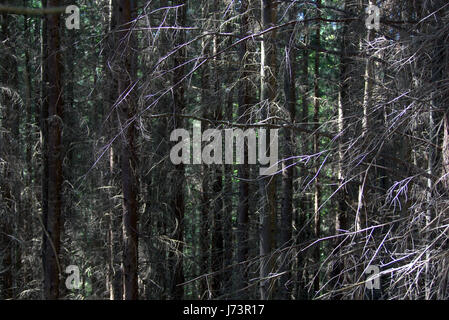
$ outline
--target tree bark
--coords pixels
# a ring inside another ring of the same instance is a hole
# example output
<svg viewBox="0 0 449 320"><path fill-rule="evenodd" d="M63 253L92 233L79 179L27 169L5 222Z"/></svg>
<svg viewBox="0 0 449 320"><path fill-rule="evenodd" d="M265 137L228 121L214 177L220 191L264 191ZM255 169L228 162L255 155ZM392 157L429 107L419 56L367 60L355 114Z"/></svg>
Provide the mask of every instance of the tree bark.
<svg viewBox="0 0 449 320"><path fill-rule="evenodd" d="M348 211L346 189L345 183L346 175L344 164L345 145L348 136L345 119L350 108L349 94L350 86L350 61L347 55L349 43L349 39L348 35L350 26L350 22L344 22L340 36L341 40L340 48L341 48L340 68L339 73L340 88L338 94L338 131L340 135L338 142L338 163L337 172L339 193L338 191L337 209L335 216L335 234L338 235L343 233L348 230L347 211ZM342 285L343 278L342 273L344 269L344 258L340 256L340 245L343 239L337 237L334 242L335 258L332 269L330 282L332 290L338 290ZM346 0L344 5L346 10L349 10L351 6L348 0ZM339 299L343 296L340 294L334 294L332 299Z"/></svg>
<svg viewBox="0 0 449 320"><path fill-rule="evenodd" d="M295 163L292 156L295 156L295 145L294 136L289 128L284 131L284 159L288 159L282 162L283 169L282 174L282 189L283 197L282 202L280 240L280 247L282 251L280 272L284 274L280 277L280 297L283 299L289 299L291 294L291 284L289 284L291 277L291 261L293 258L290 247L292 244L292 228L293 206L293 183ZM296 88L295 84L296 78L296 57L294 54L293 49L296 43L296 34L295 25L291 25L285 34L285 58L284 81L285 108L289 114L289 121L294 124L296 116ZM289 20L296 19L296 10L292 7L289 16Z"/></svg>
<svg viewBox="0 0 449 320"><path fill-rule="evenodd" d="M244 299L248 299L248 291L243 289L248 285L248 268L245 264L248 258L249 244L248 245L249 225L249 185L248 181L249 175L249 167L247 163L248 156L246 140L245 142L244 149L244 163L238 166L239 183L239 191L237 227L237 257L238 267L237 275L238 279L237 288L238 292L237 297ZM247 55L248 53L247 42L243 41L239 47L240 73L240 83L238 95L238 111L239 121L245 124L248 120L248 112L250 101L248 59ZM249 31L248 4L248 0L242 0L240 10L241 19L240 26L240 38L245 37Z"/></svg>
<svg viewBox="0 0 449 320"><path fill-rule="evenodd" d="M60 244L61 211L62 185L62 124L63 106L61 90L61 74L62 68L60 48L60 30L59 32L60 18L58 15L50 15L45 18L47 22L46 39L48 50L48 57L47 62L44 66L44 72L47 76L48 83L47 87L48 105L48 112L45 113L43 120L47 125L47 139L47 148L45 151L48 171L43 174L48 176L48 183L43 183L43 192L47 198L47 214L44 210L44 245L43 249L44 277L44 299L59 299L59 287L61 268L59 260ZM48 0L47 4L50 7L58 5L58 1L52 0Z"/></svg>
<svg viewBox="0 0 449 320"><path fill-rule="evenodd" d="M132 29L136 5L136 1L128 0L117 0L116 8L114 11L117 15L118 30L117 37L115 41L116 45L117 65L119 72L117 72L118 86L118 99L122 99L118 106L119 112L119 120L122 140L121 141L121 156L120 163L122 174L123 214L123 300L134 300L138 299L138 203L137 199L138 183L136 172L137 160L136 139L135 134L134 117L136 113L136 107L135 92L130 91L135 80L136 72L136 63L134 51L131 47L134 43ZM125 39L131 39L127 42ZM121 98L126 95L126 98Z"/></svg>
<svg viewBox="0 0 449 320"><path fill-rule="evenodd" d="M320 238L321 221L320 216L320 205L321 191L319 175L320 177L320 167L319 162L315 165L314 204L314 227L313 232L315 240ZM320 61L320 55L318 51L315 52L314 67L314 110L313 121L315 130L318 131L319 125L319 117L321 93L319 85L320 71L319 73ZM315 293L319 291L320 285L320 275L319 271L320 261L320 242L317 242L313 253L316 273L315 272L314 285L314 289ZM315 43L317 47L321 47L321 25L318 20L315 38ZM319 135L315 134L313 138L313 151L315 155L320 152L320 146ZM321 0L317 0L317 6L321 7ZM321 16L319 9L317 16Z"/></svg>
<svg viewBox="0 0 449 320"><path fill-rule="evenodd" d="M260 218L260 254L261 258L260 275L261 280L260 285L260 298L263 300L270 299L274 290L274 283L273 279L267 279L274 266L274 260L273 251L276 246L276 175L261 177L260 184L261 209ZM262 103L262 118L266 119L271 116L273 110L272 105L276 97L276 54L275 45L276 33L273 31L262 35L261 52L261 95L260 99ZM265 30L273 26L276 19L276 4L269 0L261 0L262 24L262 28ZM269 143L271 135L267 134L267 145Z"/></svg>
<svg viewBox="0 0 449 320"><path fill-rule="evenodd" d="M210 169L208 165L203 164L201 168L202 181L201 182L201 194L200 225L200 259L199 264L200 274L204 275L208 273L209 269L210 237L209 232L210 219L209 217L210 207L210 186L209 182L210 176ZM210 103L209 83L210 69L208 64L202 69L201 80L201 92L202 114L203 118L208 119L209 117ZM202 299L208 297L209 290L207 278L201 278L199 286L199 298ZM209 45L204 38L202 45L204 54L209 55ZM207 123L202 123L202 130L207 130ZM203 7L203 16L206 16L207 7Z"/></svg>
<svg viewBox="0 0 449 320"><path fill-rule="evenodd" d="M310 198L303 188L304 188L307 177L306 166L304 163L300 163L300 182L298 187L301 192L299 199L299 212L296 216L296 224L298 232L296 242L299 247L302 243L308 239L308 228L306 228L306 223L310 209ZM300 122L308 124L309 120L309 73L309 50L306 48L302 50L301 73L302 82L301 87L301 107ZM308 270L307 266L308 260L305 253L298 252L296 261L297 273L296 298L299 299L307 299L307 292L305 289L308 277ZM302 141L301 146L301 150L303 155L309 154L310 150L308 137L304 134L302 134L300 140ZM304 22L304 38L303 42L307 45L309 44L309 36L308 23ZM307 9L303 8L303 13L306 20L307 18Z"/></svg>

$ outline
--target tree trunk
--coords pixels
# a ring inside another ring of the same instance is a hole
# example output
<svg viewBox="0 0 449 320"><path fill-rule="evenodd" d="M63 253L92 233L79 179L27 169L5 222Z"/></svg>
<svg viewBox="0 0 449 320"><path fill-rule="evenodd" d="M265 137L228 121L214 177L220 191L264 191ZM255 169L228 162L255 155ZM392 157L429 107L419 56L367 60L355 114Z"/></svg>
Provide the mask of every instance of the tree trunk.
<svg viewBox="0 0 449 320"><path fill-rule="evenodd" d="M320 177L320 163L318 160L315 166L314 203L314 229L313 231L315 239L320 239L320 234L321 223L320 214L320 205L321 191L319 175ZM319 114L321 94L319 84L320 72L319 74L320 59L320 55L318 51L315 52L314 69L314 117L313 115L314 129L317 131L319 127ZM320 274L319 270L320 264L320 242L317 242L313 253L316 270L314 281L314 290L316 294L320 287ZM315 37L315 44L317 48L321 48L321 41L320 37L321 33L321 25L318 21ZM319 135L315 134L313 138L313 151L316 155L320 150ZM317 0L317 7L321 7L321 0ZM317 17L321 16L318 9Z"/></svg>
<svg viewBox="0 0 449 320"><path fill-rule="evenodd" d="M201 167L201 174L202 178L201 185L201 194L200 225L200 259L199 264L200 274L204 275L208 273L209 269L210 238L209 233L210 217L209 219L210 205L210 191L209 189L210 169L208 165L204 164ZM208 64L202 69L201 82L201 92L202 114L203 118L208 119L209 115L210 103L209 83L210 69ZM199 298L202 299L210 296L205 292L209 293L208 281L207 277L200 280L199 291ZM203 40L202 47L205 55L209 54L208 44L206 40ZM207 130L207 122L202 124L202 130ZM206 16L205 12L206 8L203 8L203 15Z"/></svg>
<svg viewBox="0 0 449 320"><path fill-rule="evenodd" d="M276 193L276 175L261 177L260 184L261 209L260 218L260 254L261 258L260 275L260 298L263 300L270 299L274 290L274 283L273 279L267 279L274 266L275 259L273 255L273 251L276 246L276 201L275 197ZM262 118L266 119L272 115L272 105L276 97L276 56L275 43L276 35L274 31L262 35L261 52L261 95L260 99L262 104ZM261 0L262 20L262 29L265 30L273 26L276 19L276 4L269 0ZM267 145L269 143L271 135L267 134ZM266 148L268 154L270 149Z"/></svg>
<svg viewBox="0 0 449 320"><path fill-rule="evenodd" d="M293 258L290 247L292 244L292 227L293 205L293 183L295 163L292 156L295 156L295 146L294 135L289 128L284 131L284 159L289 159L283 161L282 182L282 191L283 195L281 216L280 237L281 240L280 247L282 251L280 272L284 273L280 279L280 297L283 299L289 299L291 294L291 284L289 284L291 277L291 261ZM285 35L285 59L284 82L285 108L289 114L289 121L294 124L296 116L296 88L295 84L296 76L296 57L292 51L296 43L296 34L295 25L291 25ZM289 20L294 20L296 17L296 11L292 7L289 16Z"/></svg>
<svg viewBox="0 0 449 320"><path fill-rule="evenodd" d="M44 177L43 192L47 199L47 213L43 209L44 217L44 240L43 252L44 274L44 299L59 299L59 287L61 268L59 260L60 244L61 210L62 184L62 122L63 106L61 90L61 73L62 69L60 47L60 30L59 32L60 18L57 14L44 17L47 22L46 39L46 43L48 47L48 57L47 62L44 66L44 74L46 74L47 80L48 112L45 112L42 120L46 123L47 136L43 135L47 142L47 147L44 151L46 155L44 159L48 162L45 167L49 170L43 174L49 178ZM58 1L52 0L48 0L47 4L50 7L58 5ZM48 184L44 182L48 179Z"/></svg>
<svg viewBox="0 0 449 320"><path fill-rule="evenodd" d="M129 0L118 0L114 11L118 16L117 20L118 28L117 37L115 41L117 58L117 66L120 70L117 74L118 84L118 99L123 100L118 104L119 114L119 120L122 140L121 143L121 157L120 161L122 174L123 212L123 300L134 300L138 299L138 204L137 200L138 184L136 173L137 157L135 134L134 117L136 113L136 108L135 91L128 92L135 81L136 71L136 63L134 51L130 46L134 44L132 32L133 23L135 12L136 2ZM130 39L128 42L123 39ZM121 98L126 95L126 98Z"/></svg>
<svg viewBox="0 0 449 320"><path fill-rule="evenodd" d="M233 271L230 267L233 263L233 254L234 250L233 241L233 207L232 203L233 189L233 182L232 180L233 164L224 164L224 180L223 213L223 226L224 248L224 268L225 268L223 276L223 293L229 294L233 288L233 276L232 278ZM225 119L231 122L233 121L232 113L233 114L233 100L234 95L232 90L227 95L226 100L226 104ZM232 74L229 70L226 74L230 75Z"/></svg>
<svg viewBox="0 0 449 320"><path fill-rule="evenodd" d="M306 227L306 223L310 206L310 197L305 191L304 186L305 188L307 178L306 165L302 162L300 165L300 182L298 188L301 192L299 196L299 212L296 216L296 227L298 231L296 243L299 249L301 244L308 239L308 228ZM303 55L301 63L302 76L301 95L301 111L300 122L307 124L309 121L309 74L309 50L305 48L301 51ZM308 260L305 253L298 252L296 260L297 272L296 299L307 299L307 292L305 289L308 277L308 270L307 266ZM309 143L307 135L303 134L300 138L301 142L301 148L302 154L306 155L310 153ZM304 22L304 42L307 46L309 43L309 38L308 23ZM307 9L303 9L304 18L307 19Z"/></svg>
<svg viewBox="0 0 449 320"><path fill-rule="evenodd" d="M341 42L340 46L341 50L340 67L340 89L338 93L338 131L340 135L338 142L338 163L337 172L339 193L338 191L337 209L335 216L335 234L339 235L348 230L347 215L348 207L346 203L347 201L345 181L346 175L344 165L344 148L348 136L347 129L345 125L345 117L347 116L350 106L349 96L350 70L349 59L347 56L349 41L348 37L349 27L349 22L344 22L341 34ZM344 269L344 258L340 256L340 245L343 239L337 237L334 242L335 258L332 269L331 276L331 290L338 290L342 285L343 277L342 273ZM350 7L349 0L345 0L345 9L349 10ZM338 294L334 294L332 299L338 299L342 296Z"/></svg>
<svg viewBox="0 0 449 320"><path fill-rule="evenodd" d="M241 299L248 299L248 291L243 289L248 285L248 268L245 264L248 258L249 244L248 246L249 224L249 167L247 163L248 156L246 140L244 146L244 162L238 166L239 186L239 196L237 212L238 212L237 225L237 260L238 264L237 273L237 289L238 290L237 296ZM247 112L249 108L250 99L249 86L249 76L247 52L247 42L243 41L239 47L240 73L240 83L238 95L238 111L239 121L243 123L247 122L249 118ZM248 0L242 0L240 10L241 19L240 26L240 34L241 38L245 37L249 31L248 6Z"/></svg>

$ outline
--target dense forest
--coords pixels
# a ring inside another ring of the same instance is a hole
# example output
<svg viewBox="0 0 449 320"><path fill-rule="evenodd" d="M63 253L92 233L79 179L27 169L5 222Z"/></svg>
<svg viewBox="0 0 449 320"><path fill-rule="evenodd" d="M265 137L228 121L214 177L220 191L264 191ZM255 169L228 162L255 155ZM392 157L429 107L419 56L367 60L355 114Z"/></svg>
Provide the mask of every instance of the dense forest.
<svg viewBox="0 0 449 320"><path fill-rule="evenodd" d="M449 2L445 0L140 0L5 0L0 2L0 299L101 299L122 300L295 299L449 299ZM246 134L240 139L224 139L228 132ZM276 161L263 174L268 156ZM231 160L222 161L232 148Z"/></svg>

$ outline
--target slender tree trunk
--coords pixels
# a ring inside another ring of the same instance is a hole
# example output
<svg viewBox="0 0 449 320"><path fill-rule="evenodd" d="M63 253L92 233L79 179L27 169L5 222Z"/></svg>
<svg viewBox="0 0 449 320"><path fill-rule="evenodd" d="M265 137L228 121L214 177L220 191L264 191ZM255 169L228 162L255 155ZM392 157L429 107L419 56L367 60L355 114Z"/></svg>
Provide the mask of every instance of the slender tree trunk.
<svg viewBox="0 0 449 320"><path fill-rule="evenodd" d="M233 242L233 207L232 203L233 189L233 182L232 180L233 164L224 164L224 180L223 213L223 226L224 248L224 267L226 268L223 275L223 292L228 294L232 291L233 277L233 269L230 268L233 262L233 253L234 249ZM234 95L231 89L226 98L226 102L225 119L231 122L233 121L232 113L233 113L233 100ZM228 71L228 75L233 74Z"/></svg>
<svg viewBox="0 0 449 320"><path fill-rule="evenodd" d="M364 82L363 104L362 127L362 137L367 137L372 126L370 119L373 118L373 114L370 115L370 109L372 106L373 84L374 68L374 62L371 57L367 59L365 66ZM359 178L359 183L358 204L355 223L356 231L357 231L363 228L362 223L362 212L365 208L363 206L365 202L364 197L364 179L365 175L361 174ZM373 40L373 30L367 30L366 39L368 43ZM372 1L369 2L373 5Z"/></svg>
<svg viewBox="0 0 449 320"><path fill-rule="evenodd" d="M201 169L202 171L201 194L200 225L200 256L199 267L201 275L205 275L209 270L210 237L209 232L210 219L209 215L210 209L210 192L209 188L210 170L208 165L203 164ZM209 83L210 69L208 64L202 69L201 84L202 89L201 92L202 114L203 118L208 119L209 117L210 103ZM206 278L202 278L200 281L199 291L199 298L202 299L210 296L205 293L209 291L208 282ZM204 39L203 44L203 51L205 55L209 54L208 44ZM202 123L202 130L207 130L207 123ZM205 12L205 8L203 8L203 16L206 16Z"/></svg>
<svg viewBox="0 0 449 320"><path fill-rule="evenodd" d="M33 92L31 70L29 54L29 49L25 50L24 72L25 94L26 117L25 142L26 148L25 152L26 174L26 187L29 191L26 196L25 203L24 220L25 218L24 233L24 243L29 244L32 239L32 229L33 215L35 211L34 202L34 189L33 176L34 174L32 156L32 146L35 142L34 135L34 129L35 121L33 115L35 111L33 107L32 98ZM31 48L30 42L29 19L28 17L24 17L24 31L26 35L25 41L28 48ZM31 271L27 267L26 262L23 266L23 280L24 284L29 283L32 276ZM28 245L25 245L25 254L30 254ZM24 6L27 6L29 0L24 0Z"/></svg>
<svg viewBox="0 0 449 320"><path fill-rule="evenodd" d="M119 148L113 142L110 146L108 157L108 170L109 168L108 182L109 186L108 193L109 202L107 239L108 245L108 276L109 300L123 300L123 274L121 264L121 258L119 254L123 238L122 227L122 213L116 209L117 203L114 196L120 188L116 178L118 165ZM115 60L114 56L116 45L116 34L118 23L118 3L110 1L107 9L108 15L108 25L106 29L107 36L106 41L106 47L104 61L104 69L107 76L104 102L104 114L107 115L110 111L117 97L118 87L118 78L115 73L120 72L115 69ZM109 127L112 128L109 133L110 136L118 133L114 130L119 130L111 117L108 121Z"/></svg>
<svg viewBox="0 0 449 320"><path fill-rule="evenodd" d="M347 135L345 123L345 117L350 107L349 94L349 85L350 79L349 72L350 64L347 56L348 42L349 22L344 22L341 34L341 41L340 76L340 87L338 95L338 131L340 135L338 142L338 165L337 169L338 185L339 190L338 195L337 209L335 216L335 235L343 234L348 229L347 220L347 210L349 209L346 203L347 202L345 182L344 155L344 149ZM340 250L341 238L337 238L334 242L335 252L335 258L331 275L331 290L338 290L342 285L342 273L344 269L344 258L340 256ZM349 9L349 0L345 0L345 9ZM332 299L339 299L342 295L335 294Z"/></svg>
<svg viewBox="0 0 449 320"><path fill-rule="evenodd" d="M208 272L209 262L209 227L208 229L209 221L210 204L209 195L209 185L208 181L209 175L208 169L206 166L202 166L202 183L201 188L202 192L201 197L200 222L200 240L199 238L200 246L200 267L199 265L200 274L203 275ZM201 279L199 289L199 298L201 299L205 298L208 291L207 279L203 278L205 279Z"/></svg>
<svg viewBox="0 0 449 320"><path fill-rule="evenodd" d="M43 249L44 277L44 299L59 299L59 287L61 268L59 260L60 244L62 177L62 122L63 106L61 90L61 73L62 69L60 47L60 19L59 15L49 15L44 19L47 21L46 40L48 48L48 57L47 62L44 66L44 72L47 76L48 83L47 87L48 103L48 111L44 115L43 121L47 124L47 140L46 158L48 171L44 170L44 175L48 176L48 183L43 184L43 192L47 198L47 214L44 213L44 245ZM48 0L47 4L50 7L58 5L58 1L52 0Z"/></svg>
<svg viewBox="0 0 449 320"><path fill-rule="evenodd" d="M307 178L307 174L305 164L301 162L300 167L300 180L301 182L298 187L301 193L299 197L299 214L296 215L296 224L298 232L297 237L297 244L299 249L303 242L307 240L307 232L306 223L310 205L310 200L308 194L304 191L305 182ZM302 75L301 96L301 114L300 116L301 122L307 124L309 121L309 69L309 50L305 48L302 52L301 70ZM296 261L297 271L297 276L296 299L307 299L307 292L305 289L308 277L307 259L304 253L298 252ZM310 153L309 142L306 135L301 135L301 147L303 156ZM309 43L309 38L308 23L305 21L304 28L304 42L307 46ZM305 8L303 12L306 20L307 18L307 11Z"/></svg>
<svg viewBox="0 0 449 320"><path fill-rule="evenodd" d="M249 167L247 163L248 156L247 147L247 143L245 140L244 151L244 163L238 166L239 184L239 191L237 227L237 255L238 269L237 273L238 281L237 288L238 292L237 297L244 299L248 298L247 290L243 290L248 284L248 268L245 262L248 258L249 212L249 185L248 181L249 175ZM238 97L239 102L238 112L239 122L244 123L248 122L248 116L247 109L249 109L250 98L249 93L249 79L247 42L243 41L239 47L240 73L241 71ZM243 39L249 30L248 8L248 0L242 0L240 10L241 19L240 26L240 34Z"/></svg>
<svg viewBox="0 0 449 320"><path fill-rule="evenodd" d="M120 71L117 73L118 81L118 98L127 95L119 104L119 118L122 141L121 142L121 157L120 162L122 174L123 212L123 300L134 300L138 299L138 202L137 200L138 184L136 172L137 160L137 156L134 120L133 118L136 113L136 107L135 92L131 88L135 81L136 69L136 60L132 45L134 44L132 32L132 22L134 18L136 5L136 1L126 0L118 0L116 9L118 28L116 43L117 65ZM128 41L124 39L132 39Z"/></svg>
<svg viewBox="0 0 449 320"><path fill-rule="evenodd" d="M213 202L213 213L212 232L211 255L211 271L213 274L211 278L211 288L213 297L216 297L222 294L223 284L223 271L222 271L224 260L223 226L223 183L222 181L223 177L222 168L217 165L217 169L215 171L215 179L212 188L214 197Z"/></svg>
<svg viewBox="0 0 449 320"><path fill-rule="evenodd" d="M321 194L320 179L319 180L320 172L319 161L315 166L315 170L314 201L314 235L315 239L319 239L321 226L320 211L319 212ZM321 94L319 85L320 71L319 73L320 59L320 55L318 51L315 52L314 69L314 114L313 118L315 131L317 131L319 127L319 120L320 102ZM314 262L317 269L314 280L314 288L315 294L320 289L320 277L319 273L320 259L320 242L316 243L314 251ZM318 21L315 37L315 44L319 49L321 46L321 25ZM315 155L320 151L319 135L315 134L313 138L313 149ZM317 7L321 6L321 0L317 0ZM318 17L321 16L318 10Z"/></svg>
<svg viewBox="0 0 449 320"><path fill-rule="evenodd" d="M42 254L44 285L45 287L46 267L46 255L45 257L47 242L47 233L48 201L48 132L48 127L47 123L48 113L48 98L47 87L46 85L48 81L47 63L48 57L48 38L47 36L48 22L46 18L42 19L41 38L41 80L40 103L40 112L41 144L42 161L41 184L42 229L43 227L42 240ZM47 7L47 0L42 0L42 7ZM43 292L43 298L45 298L45 292Z"/></svg>
<svg viewBox="0 0 449 320"><path fill-rule="evenodd" d="M260 285L260 298L263 300L270 299L274 290L274 283L273 279L267 279L274 266L274 260L273 252L276 246L276 240L275 236L276 232L276 175L263 177L260 181L261 210L260 217L260 254L261 258L260 275L261 280ZM264 120L271 116L272 106L276 97L276 56L275 43L276 33L274 31L263 34L261 46L261 88L262 116ZM273 26L276 19L276 4L269 0L261 0L262 24L262 28L265 30ZM267 133L267 143L268 145L271 137ZM268 152L271 149L267 148Z"/></svg>
<svg viewBox="0 0 449 320"><path fill-rule="evenodd" d="M295 148L294 135L289 128L284 131L284 159L289 159L283 161L282 182L282 191L283 195L281 217L281 233L280 237L281 241L280 247L282 251L280 272L284 274L280 277L280 297L283 299L289 299L291 294L291 286L293 285L288 283L291 278L291 260L293 259L290 248L292 241L293 194L294 162L293 157L295 154ZM296 34L295 25L292 25L285 34L285 59L284 82L285 108L289 113L290 121L294 124L296 116L296 88L295 84L296 76L296 57L293 52L296 41ZM296 10L290 8L289 20L296 19Z"/></svg>
<svg viewBox="0 0 449 320"><path fill-rule="evenodd" d="M223 165L213 164L214 177L214 181L212 185L213 197L213 210L211 254L211 273L212 271L211 283L212 293L213 297L219 297L223 292L223 275L224 257L223 214ZM221 67L219 64L218 57L214 56L218 53L217 42L217 37L213 35L212 42L212 54L214 55L213 64L213 70L211 70L210 85L211 96L215 98L213 109L213 119L219 121L223 120L223 109L222 105L223 101L220 88L221 84L220 73ZM219 0L213 0L213 6L212 23L213 27L217 27L217 22L219 18Z"/></svg>

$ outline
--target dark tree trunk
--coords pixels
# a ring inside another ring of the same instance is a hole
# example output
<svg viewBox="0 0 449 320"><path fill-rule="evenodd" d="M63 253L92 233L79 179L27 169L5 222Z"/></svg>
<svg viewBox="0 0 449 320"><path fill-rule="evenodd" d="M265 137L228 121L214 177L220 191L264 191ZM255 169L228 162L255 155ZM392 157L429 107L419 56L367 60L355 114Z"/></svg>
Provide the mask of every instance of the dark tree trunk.
<svg viewBox="0 0 449 320"><path fill-rule="evenodd" d="M280 277L280 298L285 299L290 298L292 284L288 284L291 277L291 262L292 258L290 246L292 245L292 227L293 205L293 189L294 167L295 162L292 158L295 154L295 147L294 136L289 128L284 131L284 159L290 159L283 161L282 182L282 192L283 196L282 201L281 221L280 230L280 247L282 251L280 272L284 274ZM289 113L290 121L294 124L296 115L296 91L295 87L296 73L296 67L294 51L296 32L293 24L285 34L285 57L284 82L285 108ZM296 10L291 9L289 20L296 19Z"/></svg>
<svg viewBox="0 0 449 320"><path fill-rule="evenodd" d="M138 299L138 203L137 199L138 187L138 182L136 169L137 165L137 152L134 121L137 107L135 98L136 94L131 88L135 80L136 72L136 59L134 51L131 47L134 43L134 37L132 33L133 21L135 13L136 1L128 0L118 0L116 8L112 11L118 15L117 21L118 25L117 39L115 39L118 71L117 75L118 79L118 99L123 100L118 104L119 114L119 120L122 140L121 143L121 157L120 161L122 174L123 212L123 300L134 300ZM128 96L123 99L124 94ZM131 41L124 41L129 38Z"/></svg>
<svg viewBox="0 0 449 320"><path fill-rule="evenodd" d="M43 248L44 278L44 290L43 294L45 299L59 299L59 287L61 268L59 259L60 245L62 181L62 119L63 109L61 81L61 75L62 69L60 47L60 19L59 15L49 15L45 17L47 26L46 31L46 44L48 48L48 57L44 69L48 83L47 88L48 106L48 111L43 114L43 120L46 124L47 135L44 135L47 141L45 151L46 157L44 157L47 163L44 170L44 181L43 185L44 203L46 199L47 213L44 209L44 244ZM50 7L58 5L58 1L52 0L48 0L47 4Z"/></svg>
<svg viewBox="0 0 449 320"><path fill-rule="evenodd" d="M346 177L344 165L344 150L347 134L345 125L345 121L350 107L349 95L350 71L350 62L347 53L349 48L348 43L349 22L345 22L340 35L341 41L340 47L342 52L340 60L340 88L338 98L338 130L340 134L340 138L338 141L338 186L339 190L338 195L337 208L335 216L335 234L338 235L343 233L348 230L347 219L347 212L348 208L346 203L348 201L346 193L345 180ZM334 242L335 258L332 268L330 285L333 290L337 290L341 287L343 279L342 272L344 269L344 257L340 257L340 245L343 239L337 237ZM333 299L341 299L341 294L334 294ZM345 9L349 11L350 7L347 0L345 2Z"/></svg>
<svg viewBox="0 0 449 320"><path fill-rule="evenodd" d="M223 209L223 226L224 248L224 268L225 268L223 276L223 292L227 294L232 293L233 276L232 278L233 271L230 267L233 262L233 254L234 250L233 241L233 207L232 203L233 189L233 185L232 176L233 168L232 164L224 164L224 186ZM232 121L233 92L231 91L228 95L226 105L226 114L225 118L229 121Z"/></svg>
<svg viewBox="0 0 449 320"><path fill-rule="evenodd" d="M275 259L273 253L276 246L276 175L261 177L260 184L261 209L260 218L260 250L261 262L260 269L260 298L263 300L271 298L274 291L274 284L273 279L268 280L269 273L273 271ZM276 52L275 45L276 34L275 31L263 34L261 52L261 95L260 99L262 103L262 118L266 119L272 115L274 101L276 96ZM276 19L276 4L268 0L261 0L262 27L264 30L274 26ZM267 146L270 142L270 134L267 134ZM267 155L270 149L266 147Z"/></svg>
<svg viewBox="0 0 449 320"><path fill-rule="evenodd" d="M320 175L319 169L320 165L316 162L315 167L315 177L314 192L314 229L313 231L315 239L319 239L320 235L321 222L319 209L320 205L321 191L319 175ZM320 100L321 94L319 84L320 72L319 74L320 59L320 55L318 51L315 52L314 71L314 97L315 101L314 106L314 114L313 118L315 130L318 131L319 125L319 118ZM317 242L313 253L316 273L315 272L314 285L315 294L319 289L320 283L319 264L320 266L320 242ZM313 151L316 155L320 150L319 135L315 133L313 140ZM320 37L321 33L321 26L318 21L315 38L315 45L319 48L321 45ZM321 6L321 0L317 0L317 7ZM318 16L320 16L319 11L318 12Z"/></svg>
<svg viewBox="0 0 449 320"><path fill-rule="evenodd" d="M117 145L112 143L109 150L107 165L109 175L107 175L109 188L107 194L109 202L108 215L107 246L108 265L107 284L110 300L123 300L123 279L121 263L121 258L119 254L123 238L122 227L122 212L116 209L118 201L113 198L120 188L117 177L119 172L117 163L119 156L117 149L119 149ZM110 113L116 99L118 90L118 78L116 74L114 56L115 49L117 45L115 43L118 19L117 7L118 3L114 0L107 8L108 14L110 18L106 30L107 35L106 42L106 47L104 51L104 69L107 76L104 100L104 108L103 113L105 117ZM109 117L107 122L110 129L108 133L112 136L117 134L113 117Z"/></svg>
<svg viewBox="0 0 449 320"><path fill-rule="evenodd" d="M298 203L299 211L295 219L298 232L296 242L299 247L308 237L308 228L305 227L310 206L310 198L304 188L306 184L307 174L304 162L300 164L300 182L297 187L298 187L300 194L298 198L299 204ZM309 101L308 97L309 91L309 55L310 53L308 49L302 49L301 72L301 78L302 82L301 87L301 105L300 122L307 124L309 121ZM296 260L297 272L296 299L307 299L307 294L305 289L308 276L307 260L303 252L298 252ZM309 140L305 134L302 134L300 138L301 142L301 150L303 155L309 154ZM308 23L305 21L304 28L303 42L307 45L309 44L309 38ZM303 13L307 20L307 9L303 9Z"/></svg>
<svg viewBox="0 0 449 320"><path fill-rule="evenodd" d="M212 294L214 298L218 296L222 293L223 276L223 272L222 270L224 261L223 232L223 181L222 183L223 174L220 166L215 171L215 179L212 188L213 193L215 196L213 200L213 215L212 232L211 255L211 272L213 273L211 283Z"/></svg>
<svg viewBox="0 0 449 320"><path fill-rule="evenodd" d="M200 244L200 252L199 271L201 275L207 274L209 270L209 263L210 243L209 230L210 220L209 216L210 208L210 197L209 199L210 192L209 188L210 170L208 165L202 165L201 197L200 220L199 232L200 238L199 240ZM207 119L209 116L209 94L207 89L209 81L209 69L207 66L202 69L203 73L201 78L202 90L201 96L203 112L202 113L203 117ZM207 297L208 288L207 279L204 278L200 280L199 291L199 298L202 299ZM202 123L202 130L206 130L207 123ZM208 51L207 46L204 50L205 54Z"/></svg>
<svg viewBox="0 0 449 320"><path fill-rule="evenodd" d="M248 265L244 262L248 260L249 244L248 245L249 226L249 173L247 145L247 141L245 141L244 148L244 159L243 164L239 165L238 169L239 183L239 198L237 212L237 263L238 261L237 276L238 281L237 288L238 292L237 297L244 299L248 299L248 291L243 289L248 285ZM246 123L249 119L247 110L250 106L249 80L249 76L247 52L247 42L243 41L239 47L240 71L241 72L238 96L238 115L240 123ZM240 34L242 38L246 36L249 29L249 25L248 10L249 8L247 0L242 0L240 11L241 17L240 30Z"/></svg>

